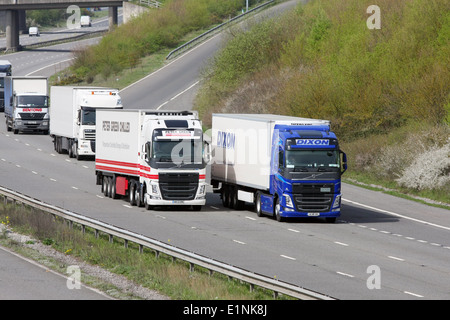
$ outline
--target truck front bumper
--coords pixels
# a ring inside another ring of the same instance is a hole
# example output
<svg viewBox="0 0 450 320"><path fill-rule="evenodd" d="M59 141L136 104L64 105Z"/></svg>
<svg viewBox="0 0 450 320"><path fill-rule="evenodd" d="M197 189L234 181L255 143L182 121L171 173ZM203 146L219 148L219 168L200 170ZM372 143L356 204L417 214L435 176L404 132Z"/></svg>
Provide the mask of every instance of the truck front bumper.
<svg viewBox="0 0 450 320"><path fill-rule="evenodd" d="M202 206L206 204L206 199L185 200L169 200L155 199L151 198L149 194L146 194L146 200L149 205L158 206L183 206L192 205L196 206L198 205Z"/></svg>
<svg viewBox="0 0 450 320"><path fill-rule="evenodd" d="M20 120L16 120L13 125L13 129L15 130L24 131L45 131L49 130L49 122L48 120L42 121L38 121Z"/></svg>
<svg viewBox="0 0 450 320"><path fill-rule="evenodd" d="M330 194L329 196L317 197L299 197L296 195L283 195L280 205L280 217L317 217L334 218L340 216L341 208L341 194ZM289 201L288 196L296 200ZM305 210L309 205L309 209Z"/></svg>

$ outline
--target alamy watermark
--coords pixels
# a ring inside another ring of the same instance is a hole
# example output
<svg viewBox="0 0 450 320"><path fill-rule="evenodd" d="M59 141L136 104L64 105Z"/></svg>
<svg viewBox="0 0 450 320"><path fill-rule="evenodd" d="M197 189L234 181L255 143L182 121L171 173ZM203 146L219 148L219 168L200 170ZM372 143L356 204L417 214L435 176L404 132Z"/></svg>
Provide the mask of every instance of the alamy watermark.
<svg viewBox="0 0 450 320"><path fill-rule="evenodd" d="M71 290L76 289L81 289L81 270L79 266L75 265L72 265L67 267L67 269L66 273L69 275L67 279L66 284L67 288Z"/></svg>
<svg viewBox="0 0 450 320"><path fill-rule="evenodd" d="M75 5L71 5L67 8L66 12L67 14L71 14L68 18L66 23L68 29L77 29L81 28L81 8Z"/></svg>
<svg viewBox="0 0 450 320"><path fill-rule="evenodd" d="M367 288L371 290L376 289L381 289L381 270L379 266L375 265L370 265L367 269L366 273L370 274L366 282Z"/></svg>
<svg viewBox="0 0 450 320"><path fill-rule="evenodd" d="M371 30L376 29L381 29L381 11L379 6L375 5L371 5L367 8L366 13L371 14L369 17L366 22L367 28Z"/></svg>

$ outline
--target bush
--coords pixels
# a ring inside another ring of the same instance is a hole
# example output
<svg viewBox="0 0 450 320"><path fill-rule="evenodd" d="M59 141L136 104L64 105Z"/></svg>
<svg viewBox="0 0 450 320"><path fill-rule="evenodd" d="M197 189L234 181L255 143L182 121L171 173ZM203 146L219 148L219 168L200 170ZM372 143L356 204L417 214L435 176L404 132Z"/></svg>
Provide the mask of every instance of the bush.
<svg viewBox="0 0 450 320"><path fill-rule="evenodd" d="M448 195L450 192L450 142L442 147L435 146L423 153L418 155L409 166L404 169L401 177L396 180L400 185L409 188L418 190L431 189L446 189Z"/></svg>

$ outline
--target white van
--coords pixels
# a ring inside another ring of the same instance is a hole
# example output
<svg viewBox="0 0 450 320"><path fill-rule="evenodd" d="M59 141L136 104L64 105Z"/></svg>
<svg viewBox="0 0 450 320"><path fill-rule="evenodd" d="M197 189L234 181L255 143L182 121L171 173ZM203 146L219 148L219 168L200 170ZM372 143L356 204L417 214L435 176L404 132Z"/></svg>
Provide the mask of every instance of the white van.
<svg viewBox="0 0 450 320"><path fill-rule="evenodd" d="M40 36L40 33L38 27L30 27L29 30L29 34L30 38L32 36Z"/></svg>
<svg viewBox="0 0 450 320"><path fill-rule="evenodd" d="M91 27L91 21L90 16L81 16L80 21L81 27Z"/></svg>

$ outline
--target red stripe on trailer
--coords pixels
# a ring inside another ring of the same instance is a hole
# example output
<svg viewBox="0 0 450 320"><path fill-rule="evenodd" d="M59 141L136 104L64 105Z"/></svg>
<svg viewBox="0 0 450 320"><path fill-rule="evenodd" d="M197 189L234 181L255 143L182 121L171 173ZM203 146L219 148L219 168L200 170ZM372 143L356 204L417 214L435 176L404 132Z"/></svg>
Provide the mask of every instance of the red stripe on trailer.
<svg viewBox="0 0 450 320"><path fill-rule="evenodd" d="M139 176L139 172L136 170L130 170L121 168L111 167L106 166L96 165L96 170L112 172L119 173L128 174L132 175Z"/></svg>
<svg viewBox="0 0 450 320"><path fill-rule="evenodd" d="M138 168L140 167L139 164L126 162L110 160L102 159L96 159L96 163L106 164L113 165L121 166L126 167Z"/></svg>

